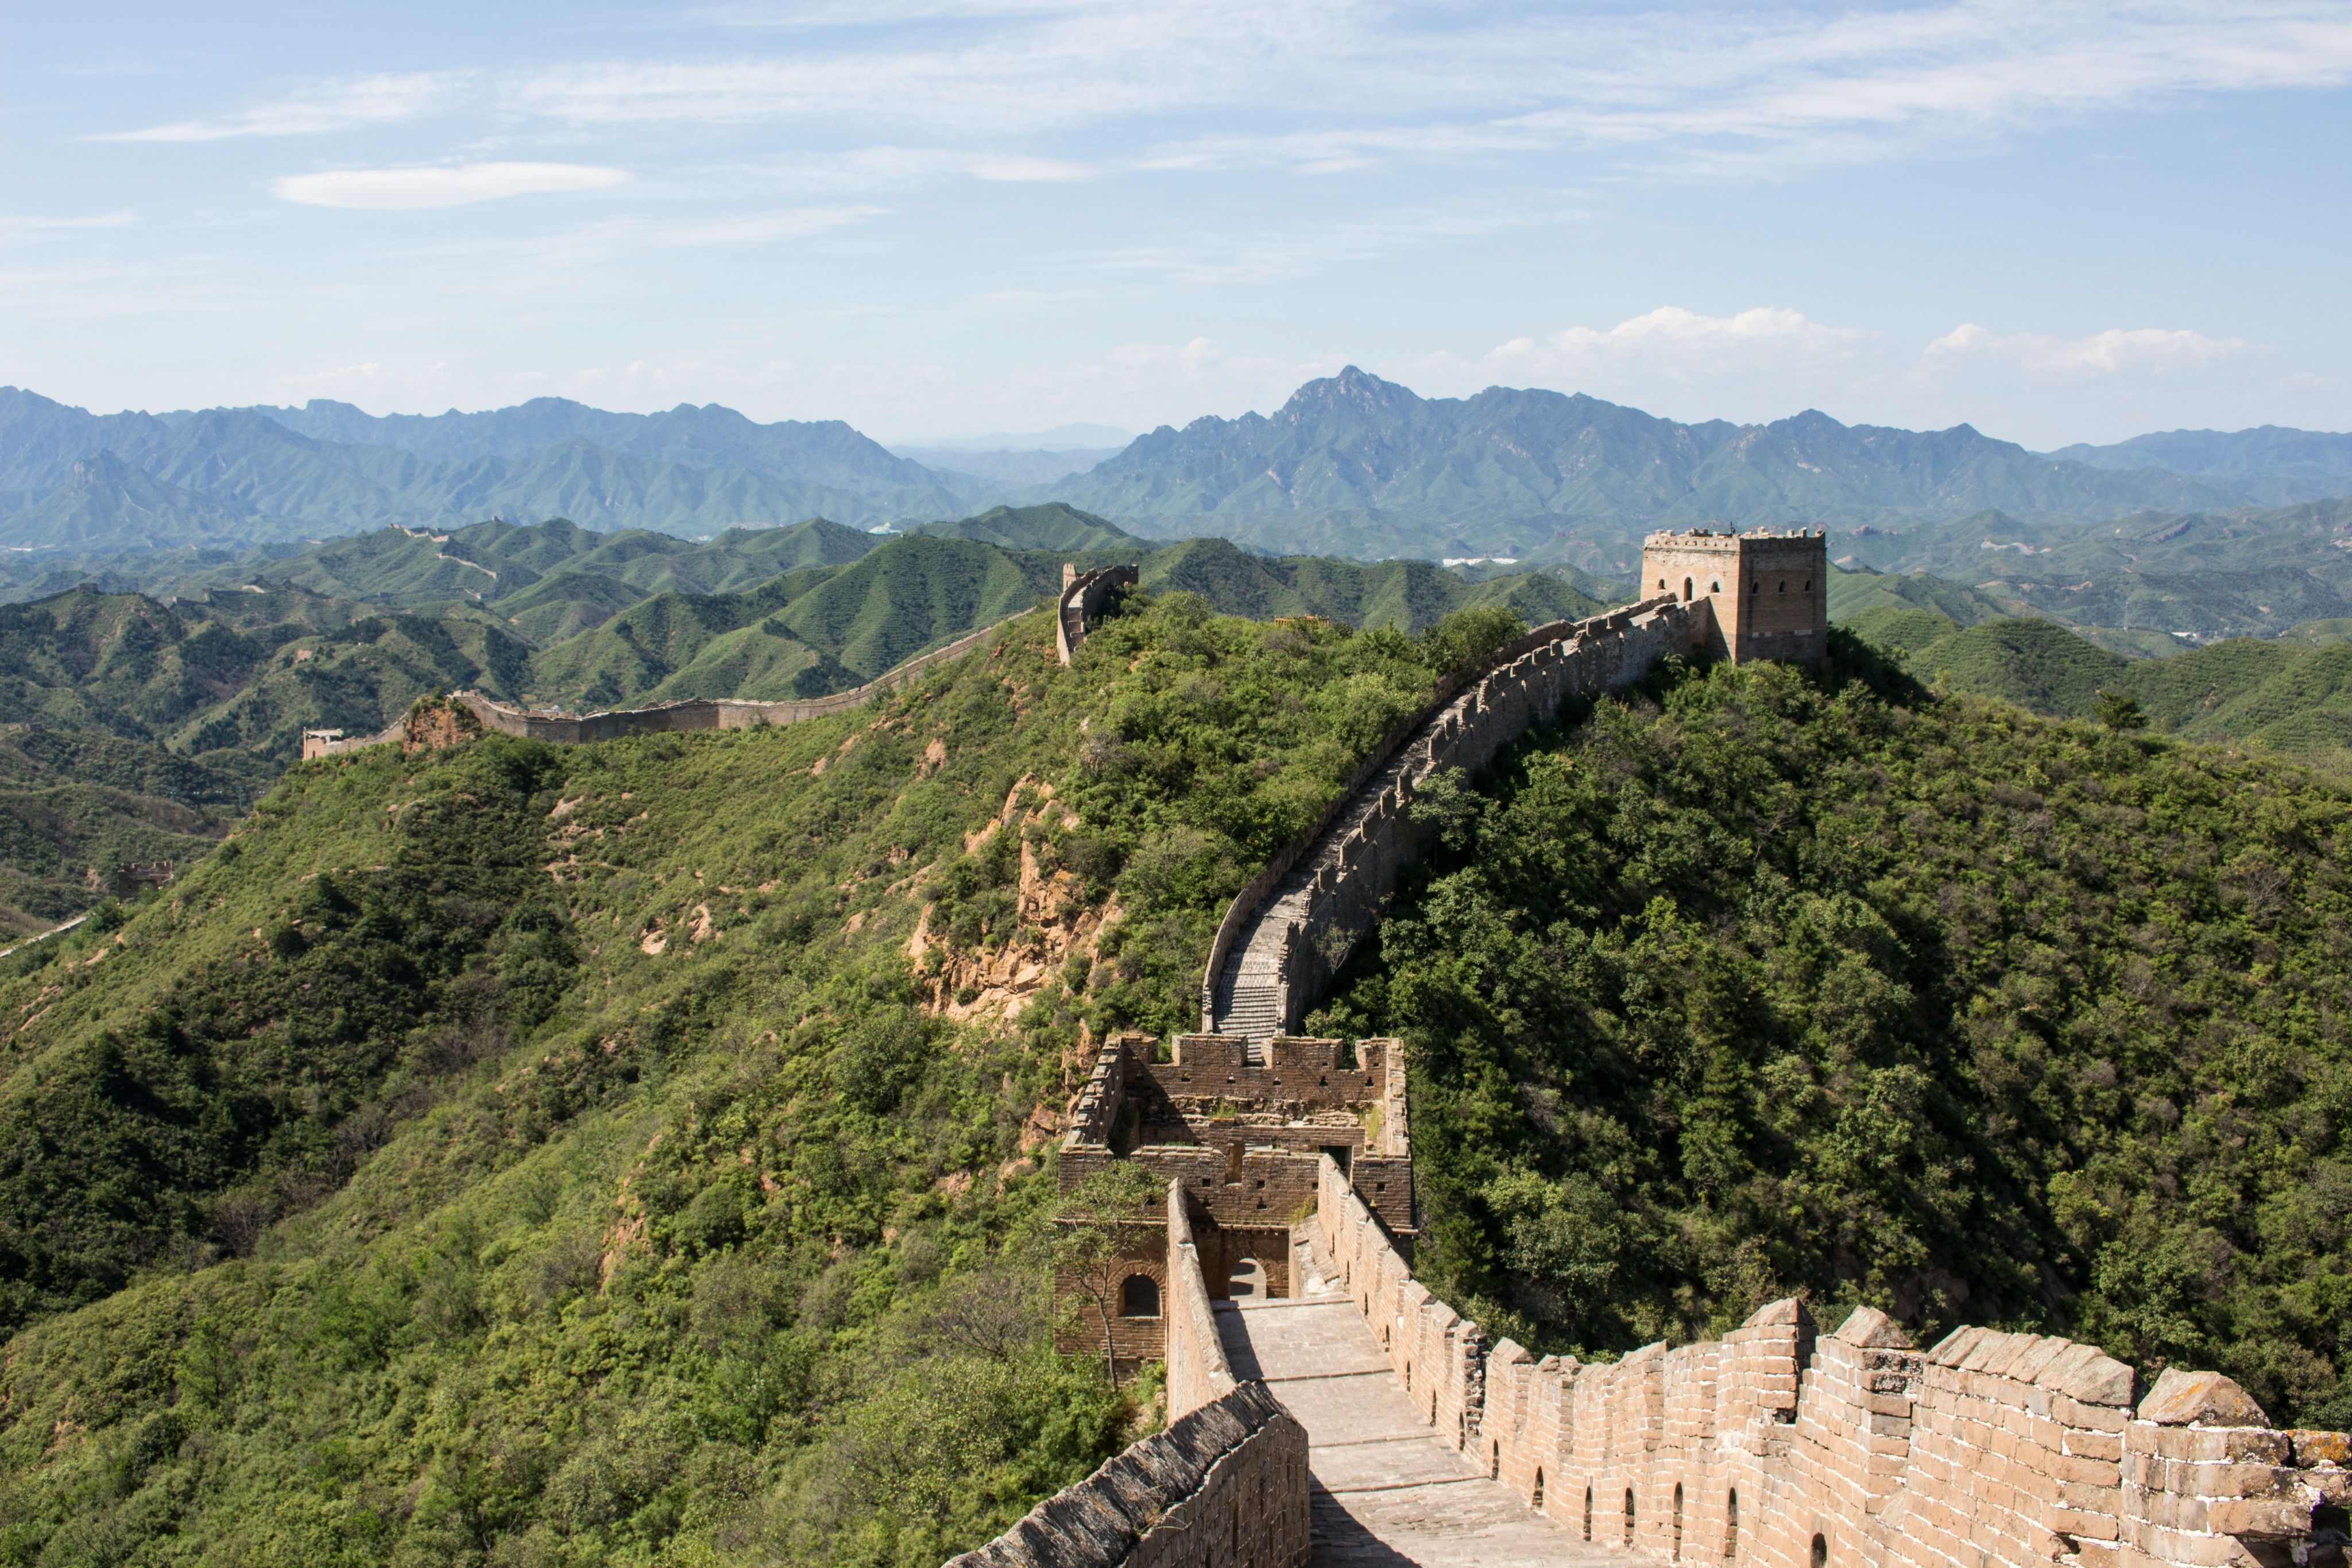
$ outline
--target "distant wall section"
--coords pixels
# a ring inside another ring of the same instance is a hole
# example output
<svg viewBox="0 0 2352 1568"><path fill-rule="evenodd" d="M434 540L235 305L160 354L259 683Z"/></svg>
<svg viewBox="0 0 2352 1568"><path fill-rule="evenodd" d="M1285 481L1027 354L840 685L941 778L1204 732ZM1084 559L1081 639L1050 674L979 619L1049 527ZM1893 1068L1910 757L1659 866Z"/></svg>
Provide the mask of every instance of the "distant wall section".
<svg viewBox="0 0 2352 1568"><path fill-rule="evenodd" d="M1070 664L1076 650L1115 591L1138 583L1139 574L1135 565L1116 565L1080 574L1074 564L1065 563L1063 590L1057 603L1057 653L1062 664Z"/></svg>

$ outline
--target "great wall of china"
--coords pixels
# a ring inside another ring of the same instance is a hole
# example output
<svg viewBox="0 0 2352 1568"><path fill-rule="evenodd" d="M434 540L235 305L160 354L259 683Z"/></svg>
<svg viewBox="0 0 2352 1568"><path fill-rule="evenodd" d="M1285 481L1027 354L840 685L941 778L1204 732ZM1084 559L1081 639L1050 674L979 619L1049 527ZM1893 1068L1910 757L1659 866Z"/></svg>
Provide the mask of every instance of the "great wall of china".
<svg viewBox="0 0 2352 1568"><path fill-rule="evenodd" d="M1823 1333L1799 1301L1771 1302L1721 1341L1644 1348L1596 1365L1498 1344L1412 1276L1416 1234L1404 1059L1398 1041L1304 1039L1288 1032L1363 938L1423 843L1412 796L1439 769L1475 770L1570 700L1635 681L1670 653L1818 659L1826 652L1826 569L1819 534L1732 535L1654 535L1644 549L1644 601L1599 619L1538 628L1391 732L1317 830L1269 865L1228 909L1203 975L1202 1034L1107 1040L1076 1101L1058 1155L1065 1191L1114 1162L1139 1163L1165 1182L1165 1211L1126 1220L1110 1333L1057 1315L1064 1349L1166 1364L1167 1424L949 1568L1435 1568L1700 1562L1716 1568L2343 1568L2352 1497L2352 1438L2280 1428L2229 1378L2168 1368L2145 1391L2132 1368L2066 1339L1963 1327L1923 1352L1881 1312L1864 1309ZM986 640L990 626L850 692L799 703L693 702L593 716L541 715L461 695L485 727L558 741L797 721L850 708ZM1133 568L1066 576L1055 615L1064 664ZM305 757L416 737L415 715L367 741L305 737ZM1074 1281L1056 1276L1057 1312Z"/></svg>
<svg viewBox="0 0 2352 1568"><path fill-rule="evenodd" d="M853 710L980 646L1015 616L1005 618L908 661L858 687L814 698L767 701L730 698L695 698L642 707L577 714L519 707L470 690L456 693L452 700L463 706L483 727L517 737L560 744L594 743L638 734L700 732L792 724ZM1082 574L1067 566L1055 606L1057 651L1065 665L1118 590L1137 580L1134 566L1115 566ZM350 753L378 745L419 742L413 716L404 716L380 732L350 738L338 730L305 730L300 740L302 759Z"/></svg>
<svg viewBox="0 0 2352 1568"><path fill-rule="evenodd" d="M2279 1428L2226 1376L2169 1368L2144 1391L2132 1367L2060 1337L1961 1328L1923 1352L1882 1313L1865 1308L1823 1333L1800 1301L1771 1302L1719 1342L1643 1348L1602 1365L1529 1354L1438 1301L1411 1272L1416 1229L1402 1053L1397 1041L1302 1040L1288 1031L1360 942L1422 844L1410 811L1414 789L1445 767L1475 771L1571 698L1636 680L1668 653L1817 659L1826 653L1826 572L1819 534L1653 536L1643 577L1664 592L1617 614L1532 632L1392 733L1317 831L1265 869L1227 912L1203 977L1203 1034L1105 1042L1059 1150L1066 1192L1113 1161L1135 1161L1166 1181L1165 1218L1132 1219L1110 1339L1078 1319L1056 1322L1065 1349L1167 1364L1169 1425L950 1568L1289 1568L1305 1563L1507 1567L1641 1560L1762 1568L2342 1568L2352 1490L2352 1438Z"/></svg>

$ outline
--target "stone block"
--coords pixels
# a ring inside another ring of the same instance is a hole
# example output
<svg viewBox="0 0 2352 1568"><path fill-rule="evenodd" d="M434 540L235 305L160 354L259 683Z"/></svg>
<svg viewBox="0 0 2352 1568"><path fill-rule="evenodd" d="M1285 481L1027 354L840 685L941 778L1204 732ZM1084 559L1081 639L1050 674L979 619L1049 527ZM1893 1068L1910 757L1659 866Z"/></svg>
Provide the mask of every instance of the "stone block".
<svg viewBox="0 0 2352 1568"><path fill-rule="evenodd" d="M2232 1380L2216 1372L2185 1372L2178 1368L2167 1368L2138 1408L2137 1418L2160 1426L2201 1426L2232 1427L2268 1427L2266 1413Z"/></svg>

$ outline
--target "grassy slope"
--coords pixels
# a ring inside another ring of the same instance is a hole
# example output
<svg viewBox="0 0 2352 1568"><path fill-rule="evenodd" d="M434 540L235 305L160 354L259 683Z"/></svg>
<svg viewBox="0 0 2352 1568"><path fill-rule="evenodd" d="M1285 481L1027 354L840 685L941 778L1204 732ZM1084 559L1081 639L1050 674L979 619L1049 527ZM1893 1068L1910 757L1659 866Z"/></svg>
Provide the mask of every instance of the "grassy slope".
<svg viewBox="0 0 2352 1568"><path fill-rule="evenodd" d="M1438 674L1506 630L1493 616L1433 639L1224 621L1172 594L1106 624L1066 671L1042 614L885 706L801 727L554 749L495 737L441 754L377 751L298 767L219 853L127 924L0 967L0 1240L20 1328L0 1355L0 1560L593 1563L655 1560L930 1564L995 1530L1123 1440L1124 1405L1044 1346L1036 1216L1052 1189L1034 1146L1083 1067L1078 1027L1188 1027L1202 955L1225 896L1323 805L1366 747ZM1015 1026L946 1021L906 946L927 904L933 942L976 957L1036 938L1035 879L1059 871L1063 924L1118 916L1047 972ZM1009 808L1020 826L968 841Z"/></svg>
<svg viewBox="0 0 2352 1568"><path fill-rule="evenodd" d="M1884 699L1858 682L1830 692L1789 668L1758 666L1697 674L1507 758L1490 795L1443 801L1454 850L1400 901L1375 956L1347 977L1318 1028L1404 1032L1415 1051L1415 1155L1430 1218L1417 1265L1449 1300L1538 1348L1606 1352L1727 1328L1777 1294L1810 1294L1827 1322L1863 1302L1891 1311L1925 1341L1960 1322L2070 1333L2142 1365L2219 1366L2245 1382L2277 1419L2338 1426L2352 1415L2352 1364L2338 1327L2352 1296L2343 1194L2352 1188L2352 1057L2337 1020L2352 1003L2352 796L2296 769L1966 699Z"/></svg>

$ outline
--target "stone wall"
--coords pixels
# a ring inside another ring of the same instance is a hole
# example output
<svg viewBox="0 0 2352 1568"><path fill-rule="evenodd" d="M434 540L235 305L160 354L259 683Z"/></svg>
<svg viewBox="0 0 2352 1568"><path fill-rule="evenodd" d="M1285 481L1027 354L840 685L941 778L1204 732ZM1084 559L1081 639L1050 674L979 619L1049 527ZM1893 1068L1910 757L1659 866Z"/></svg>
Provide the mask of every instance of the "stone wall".
<svg viewBox="0 0 2352 1568"><path fill-rule="evenodd" d="M1067 665L1093 623L1099 619L1102 609L1118 589L1136 584L1139 577L1135 565L1116 565L1080 574L1072 564L1066 564L1063 589L1056 606L1057 651L1061 664Z"/></svg>
<svg viewBox="0 0 2352 1568"><path fill-rule="evenodd" d="M638 708L573 715L522 709L469 691L457 695L486 727L506 734L562 744L593 743L635 734L726 730L789 724L854 710L882 693L908 684L934 666L972 651L1007 623L1001 621L908 662L857 688L816 698L785 701L755 701L731 698L694 699Z"/></svg>
<svg viewBox="0 0 2352 1568"><path fill-rule="evenodd" d="M1220 1338L1193 1237L1181 1183L1170 1182L1167 1205L1168 1292L1165 1299L1167 1407L1171 1421L1225 1396L1237 1386Z"/></svg>
<svg viewBox="0 0 2352 1568"><path fill-rule="evenodd" d="M1260 1382L1238 1383L1223 1347L1181 1184L1171 1181L1161 1237L1168 1429L1139 1441L1081 1482L1047 1500L997 1541L951 1560L952 1568L1295 1568L1308 1561L1309 1490L1307 1433Z"/></svg>
<svg viewBox="0 0 2352 1568"><path fill-rule="evenodd" d="M2262 1411L2226 1377L2168 1370L2135 1410L2132 1368L2062 1338L1962 1328L1923 1353L1882 1313L1865 1308L1823 1335L1794 1300L1769 1304L1721 1341L1640 1350L1607 1365L1532 1356L1507 1339L1486 1352L1480 1331L1423 1289L1334 1163L1323 1164L1316 1230L1343 1287L1379 1333L1392 1364L1439 1433L1477 1466L1587 1540L1676 1561L1803 1568L1865 1563L1902 1568L2275 1568L2341 1561L2342 1509L2352 1497L2352 1442L2336 1434L2270 1430Z"/></svg>
<svg viewBox="0 0 2352 1568"><path fill-rule="evenodd" d="M1307 1432L1260 1382L1237 1387L1172 1421L1167 1429L1137 1443L1081 1482L1045 1500L997 1541L952 1559L947 1568L1302 1568L1309 1554L1309 1486Z"/></svg>
<svg viewBox="0 0 2352 1568"><path fill-rule="evenodd" d="M1568 698L1631 683L1669 654L1705 652L1715 635L1710 604L1658 598L1586 622L1550 623L1507 646L1479 672L1448 686L1433 704L1389 733L1318 829L1276 859L1230 905L1212 947L1203 979L1202 1028L1258 1041L1297 1030L1304 1012L1372 927L1400 873L1420 854L1425 831L1409 814L1415 789L1433 773L1451 767L1475 773L1527 730L1553 721Z"/></svg>

